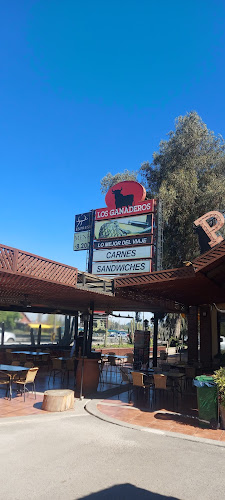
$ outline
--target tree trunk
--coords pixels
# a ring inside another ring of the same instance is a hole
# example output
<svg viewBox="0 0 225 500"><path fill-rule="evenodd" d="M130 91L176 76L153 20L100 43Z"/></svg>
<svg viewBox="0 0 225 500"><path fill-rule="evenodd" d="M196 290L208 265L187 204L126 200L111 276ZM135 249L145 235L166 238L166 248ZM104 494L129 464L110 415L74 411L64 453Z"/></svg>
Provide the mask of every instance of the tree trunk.
<svg viewBox="0 0 225 500"><path fill-rule="evenodd" d="M181 323L181 316L180 314L176 316L175 321L174 335L176 339L180 339Z"/></svg>

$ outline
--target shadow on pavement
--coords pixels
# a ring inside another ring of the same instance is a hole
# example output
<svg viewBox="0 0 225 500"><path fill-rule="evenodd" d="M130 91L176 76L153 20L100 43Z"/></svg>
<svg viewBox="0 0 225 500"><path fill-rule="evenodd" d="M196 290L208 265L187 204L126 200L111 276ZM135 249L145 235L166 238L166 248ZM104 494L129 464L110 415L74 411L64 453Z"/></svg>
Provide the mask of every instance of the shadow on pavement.
<svg viewBox="0 0 225 500"><path fill-rule="evenodd" d="M82 498L96 500L98 499L103 500L103 499L112 500L125 500L127 499L132 500L136 499L147 500L179 500L178 498L165 496L140 488L128 483L116 485L110 488L105 489L83 497L79 497L79 500Z"/></svg>

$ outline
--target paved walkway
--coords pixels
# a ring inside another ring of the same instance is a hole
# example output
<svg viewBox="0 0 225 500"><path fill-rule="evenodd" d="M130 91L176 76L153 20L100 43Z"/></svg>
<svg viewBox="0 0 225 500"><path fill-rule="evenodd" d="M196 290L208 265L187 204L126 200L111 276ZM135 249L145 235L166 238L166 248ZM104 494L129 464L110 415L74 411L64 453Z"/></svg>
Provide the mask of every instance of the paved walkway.
<svg viewBox="0 0 225 500"><path fill-rule="evenodd" d="M152 411L145 409L140 409L133 406L133 404L125 403L123 401L114 399L106 399L98 401L92 400L91 404L87 404L87 410L94 415L107 421L113 423L132 426L134 428L137 426L158 431L164 431L167 433L175 433L181 436L187 435L185 437L201 438L220 442L225 445L225 431L220 429L212 429L200 428L198 420L194 417L188 416L174 412L171 412L165 409L161 409L156 411Z"/></svg>

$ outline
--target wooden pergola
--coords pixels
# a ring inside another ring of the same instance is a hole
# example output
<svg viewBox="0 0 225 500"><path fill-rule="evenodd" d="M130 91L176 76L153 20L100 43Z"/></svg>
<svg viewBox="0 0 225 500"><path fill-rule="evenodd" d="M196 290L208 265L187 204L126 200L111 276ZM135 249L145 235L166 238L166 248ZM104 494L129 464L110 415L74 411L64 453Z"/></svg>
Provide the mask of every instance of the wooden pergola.
<svg viewBox="0 0 225 500"><path fill-rule="evenodd" d="M122 296L130 297L134 299L142 296L149 297L150 300L157 299L162 301L166 306L166 301L170 300L185 307L206 304L211 304L225 301L225 240L223 242L191 262L187 262L183 267L175 269L170 269L146 274L123 276L114 279L115 292L117 297Z"/></svg>
<svg viewBox="0 0 225 500"><path fill-rule="evenodd" d="M183 305L169 299L155 298L151 299L141 293L134 297L128 293L123 295L114 291L114 279L102 278L80 271L76 268L60 263L23 251L0 244L0 310L65 314L73 315L74 311L88 312L88 310L103 310L109 313L114 310L123 311L160 311L164 309L173 312L183 311Z"/></svg>
<svg viewBox="0 0 225 500"><path fill-rule="evenodd" d="M122 276L114 279L102 278L80 271L76 268L7 246L0 244L0 310L6 310L71 314L74 310L87 311L94 302L95 309L110 312L114 310L123 311L178 312L184 312L189 306L225 302L225 240L211 250L181 268L128 276Z"/></svg>

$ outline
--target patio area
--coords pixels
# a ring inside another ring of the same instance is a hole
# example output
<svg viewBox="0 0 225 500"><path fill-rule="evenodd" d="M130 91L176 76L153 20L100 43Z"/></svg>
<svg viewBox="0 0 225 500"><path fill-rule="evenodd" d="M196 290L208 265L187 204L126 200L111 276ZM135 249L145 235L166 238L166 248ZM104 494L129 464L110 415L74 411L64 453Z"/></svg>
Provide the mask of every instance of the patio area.
<svg viewBox="0 0 225 500"><path fill-rule="evenodd" d="M196 388L189 384L180 395L178 392L173 399L171 391L166 394L160 392L154 395L154 390L151 388L146 391L139 391L137 387L127 383L122 380L120 367L114 366L104 366L98 388L96 393L92 395L92 401L96 403L96 408L101 418L112 419L112 423L129 424L133 426L139 426L150 429L221 441L225 441L225 431L218 429L201 428L199 424ZM17 393L14 386L14 388L11 400L6 397L4 389L0 389L0 419L16 417L39 415L43 416L50 414L41 408L43 399L44 391L48 389L55 389L68 388L74 390L74 373L70 374L69 379L65 376L63 381L60 373L56 374L55 379L51 376L49 381L50 369L45 366L41 366L36 377L36 400L33 393L26 394L25 403L23 396ZM75 391L75 395L79 400L79 395ZM129 363L124 365L129 367ZM70 413L74 410L68 410Z"/></svg>

